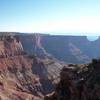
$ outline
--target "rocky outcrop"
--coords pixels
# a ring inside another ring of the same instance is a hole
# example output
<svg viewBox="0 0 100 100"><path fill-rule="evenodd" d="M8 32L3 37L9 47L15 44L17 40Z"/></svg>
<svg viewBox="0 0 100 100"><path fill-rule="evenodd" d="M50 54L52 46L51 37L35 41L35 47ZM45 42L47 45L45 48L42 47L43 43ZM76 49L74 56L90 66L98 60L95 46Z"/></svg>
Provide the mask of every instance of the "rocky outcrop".
<svg viewBox="0 0 100 100"><path fill-rule="evenodd" d="M76 88L73 79L72 81L73 76L73 72L69 69L65 68L63 68L60 74L60 80L58 84L56 85L55 92L52 93L48 95L43 99L46 100L79 100L77 98L78 92Z"/></svg>
<svg viewBox="0 0 100 100"><path fill-rule="evenodd" d="M17 38L18 37L15 37L11 35L10 37L10 35L8 36L3 37L3 40L0 40L0 55L1 59L3 57L13 56L16 55L20 55L23 51L23 47L21 43Z"/></svg>
<svg viewBox="0 0 100 100"><path fill-rule="evenodd" d="M81 68L77 70L76 65L70 65L76 68L72 68L74 69L67 67L69 68L65 67L61 70L60 76L60 80L58 84L56 86L55 91L50 94L49 94L46 96L45 96L44 100L100 100L100 73L99 68L100 64L100 60L98 60L94 59L91 64L85 65L77 65ZM81 66L83 66L85 67L81 67ZM88 70L85 69L89 68L88 69ZM81 70L80 72L78 71Z"/></svg>

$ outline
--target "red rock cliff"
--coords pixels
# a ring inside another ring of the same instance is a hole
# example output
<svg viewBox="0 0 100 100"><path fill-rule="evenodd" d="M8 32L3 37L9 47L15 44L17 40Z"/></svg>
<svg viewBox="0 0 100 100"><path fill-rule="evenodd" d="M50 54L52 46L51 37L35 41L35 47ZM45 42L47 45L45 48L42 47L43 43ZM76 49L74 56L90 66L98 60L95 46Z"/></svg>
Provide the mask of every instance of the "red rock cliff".
<svg viewBox="0 0 100 100"><path fill-rule="evenodd" d="M21 43L18 39L17 37L13 36L7 36L0 40L0 100L42 100L43 97L42 92L43 91L41 85L40 80L39 82L39 77L37 75L33 74L32 69L33 64L37 61L35 60L26 54L23 53L23 47Z"/></svg>

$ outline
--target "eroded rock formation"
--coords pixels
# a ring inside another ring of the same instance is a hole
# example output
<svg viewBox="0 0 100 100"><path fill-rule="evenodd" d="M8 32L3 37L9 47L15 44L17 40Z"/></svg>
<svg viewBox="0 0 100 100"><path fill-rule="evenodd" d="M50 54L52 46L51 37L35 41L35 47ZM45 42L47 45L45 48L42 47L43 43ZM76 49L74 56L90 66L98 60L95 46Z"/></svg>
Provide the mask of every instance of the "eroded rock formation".
<svg viewBox="0 0 100 100"><path fill-rule="evenodd" d="M100 92L100 67L99 69L100 64L100 60L98 60L94 59L90 64L84 65L86 64L82 65L70 65L75 67L73 70L71 67L71 69L64 67L61 71L60 76L60 80L58 84L56 86L55 91L50 94L49 94L46 96L45 96L44 100L100 100L100 94L99 96ZM80 66L80 69L75 68L77 67ZM88 67L88 70L86 70L87 69ZM80 72L78 71L81 70ZM85 70L84 69L85 67Z"/></svg>
<svg viewBox="0 0 100 100"><path fill-rule="evenodd" d="M32 54L29 54L24 50L23 45L20 40L20 37L17 35L8 35L10 34L3 36L1 40L0 41L0 100L43 100L45 94L52 92L54 88L54 84L52 80L51 82L51 78L53 80L58 76L60 69L58 66L57 68L58 64L61 68L63 66L59 63L52 60L54 59L45 58L44 56L44 59L41 59ZM53 67L54 69L51 69L51 65ZM55 71L56 69L57 73ZM52 77L54 76L54 78ZM53 74L54 72L54 75Z"/></svg>
<svg viewBox="0 0 100 100"><path fill-rule="evenodd" d="M16 37L12 36L7 36L2 39L4 40L0 40L0 72L0 100L39 100L39 98L42 99L42 92L43 92L39 77L36 75L32 73L32 69L33 63L35 63L34 59L32 59L26 54L27 55L23 55L23 47L21 43Z"/></svg>

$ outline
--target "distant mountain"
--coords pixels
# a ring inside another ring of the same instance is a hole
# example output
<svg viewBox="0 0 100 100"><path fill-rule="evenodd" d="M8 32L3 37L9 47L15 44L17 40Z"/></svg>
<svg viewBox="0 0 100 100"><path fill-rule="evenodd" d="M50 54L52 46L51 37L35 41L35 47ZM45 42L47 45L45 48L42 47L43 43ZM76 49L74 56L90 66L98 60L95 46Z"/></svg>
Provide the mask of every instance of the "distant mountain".
<svg viewBox="0 0 100 100"><path fill-rule="evenodd" d="M50 56L48 57L53 57L61 61L64 61L66 63L85 63L89 62L92 58L99 58L100 56L100 37L98 40L94 41L89 41L86 36L61 36L57 35L55 36L51 35L39 34L23 34L25 35L20 35L20 37L22 41L23 46L26 52L27 51L29 53L34 53L38 56L43 57Z"/></svg>
<svg viewBox="0 0 100 100"><path fill-rule="evenodd" d="M89 62L92 58L99 58L100 56L100 37L98 40L94 41L89 41L86 36L70 36L58 35L54 35L35 33L34 34L30 33L22 33L14 32L16 33L12 32L2 32L0 33L1 37L3 34L3 36L9 34L7 35L12 35L16 34L20 39L22 43L23 47L26 52L30 54L34 54L41 58L49 57L50 58L55 58L66 63L85 63Z"/></svg>

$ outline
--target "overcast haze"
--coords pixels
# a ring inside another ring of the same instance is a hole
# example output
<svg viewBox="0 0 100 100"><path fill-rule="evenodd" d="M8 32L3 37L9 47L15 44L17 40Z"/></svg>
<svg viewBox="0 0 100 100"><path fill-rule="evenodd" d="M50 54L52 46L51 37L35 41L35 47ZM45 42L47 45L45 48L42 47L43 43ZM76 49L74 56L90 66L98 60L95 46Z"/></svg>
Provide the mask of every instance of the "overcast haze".
<svg viewBox="0 0 100 100"><path fill-rule="evenodd" d="M0 0L0 31L7 31L26 32L38 32L56 34L62 34L62 33L67 35L71 34L76 35L100 35L100 0Z"/></svg>

